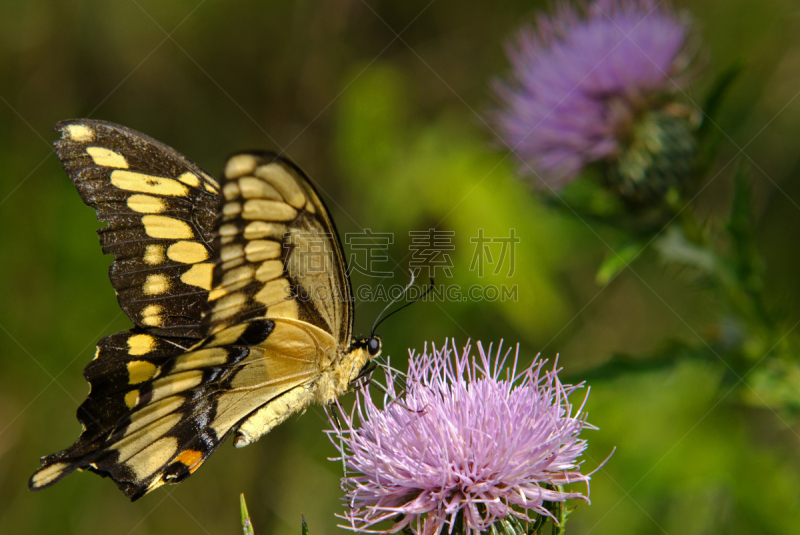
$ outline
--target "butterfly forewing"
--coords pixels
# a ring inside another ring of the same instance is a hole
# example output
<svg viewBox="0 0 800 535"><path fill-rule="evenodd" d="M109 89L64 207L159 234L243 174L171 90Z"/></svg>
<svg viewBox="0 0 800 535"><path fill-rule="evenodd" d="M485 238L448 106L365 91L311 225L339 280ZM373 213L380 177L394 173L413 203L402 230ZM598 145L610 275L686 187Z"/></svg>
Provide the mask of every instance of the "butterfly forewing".
<svg viewBox="0 0 800 535"><path fill-rule="evenodd" d="M67 173L75 184L84 202L96 210L98 219L107 222L107 226L98 230L104 252L115 257L109 273L121 307L136 325L158 335L198 338L202 336L200 321L206 306L212 271L210 240L219 204L218 184L207 173L171 148L140 133L114 124L83 119L58 123L55 129L62 132L62 138L55 142L55 149Z"/></svg>
<svg viewBox="0 0 800 535"><path fill-rule="evenodd" d="M209 312L204 323L210 335L226 327L256 317L296 319L316 326L333 336L338 344L349 344L352 328L351 291L344 264L344 257L332 222L320 198L300 171L283 159L268 153L241 153L231 157L226 164L221 219L211 247L219 253L214 270Z"/></svg>

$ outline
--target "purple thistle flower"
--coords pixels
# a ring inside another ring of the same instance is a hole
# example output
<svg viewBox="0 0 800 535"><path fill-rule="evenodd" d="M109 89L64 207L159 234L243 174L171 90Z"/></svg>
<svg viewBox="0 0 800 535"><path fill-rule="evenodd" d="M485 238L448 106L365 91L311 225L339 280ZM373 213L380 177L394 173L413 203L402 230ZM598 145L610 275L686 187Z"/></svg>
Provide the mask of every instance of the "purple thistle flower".
<svg viewBox="0 0 800 535"><path fill-rule="evenodd" d="M685 85L690 57L687 42L690 32L689 22L655 0L601 0L578 8L562 3L554 16L539 15L536 27L523 28L507 51L513 67L511 82L496 84L495 89L505 107L494 115L502 141L520 157L522 174L538 174L549 187L559 188L575 177L588 163L618 157L639 115L654 106L665 94L674 93Z"/></svg>
<svg viewBox="0 0 800 535"><path fill-rule="evenodd" d="M501 343L494 357L478 343L479 358L472 357L470 344L460 353L454 345L416 355L411 351L404 397L397 403L396 377L387 370L387 390L382 409L375 405L368 393L359 393L352 414L343 416L343 427L328 432L332 442L343 450L346 473L341 483L351 509L344 515L354 531L374 532L375 525L388 519L395 522L387 532L410 528L417 534L438 534L445 528L466 533L483 531L496 521L512 516L523 521L535 520L531 513L553 517L544 504L578 498L587 501L590 475L581 473L578 459L587 447L586 441L577 437L583 428L597 429L586 422L582 404L575 412L567 397L581 386L561 385L556 370L544 371L545 362L536 358L530 367L517 374L518 347L510 370L502 371L510 350L503 355ZM587 494L561 490L560 486L580 482L587 484Z"/></svg>

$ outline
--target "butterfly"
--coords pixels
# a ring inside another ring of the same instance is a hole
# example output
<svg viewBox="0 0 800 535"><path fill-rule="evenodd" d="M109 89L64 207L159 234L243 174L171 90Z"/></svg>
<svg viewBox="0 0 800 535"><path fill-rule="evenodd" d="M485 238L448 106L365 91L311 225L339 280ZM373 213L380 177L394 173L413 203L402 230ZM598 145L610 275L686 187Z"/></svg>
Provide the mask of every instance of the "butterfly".
<svg viewBox="0 0 800 535"><path fill-rule="evenodd" d="M121 307L136 327L105 337L98 343L95 357L83 370L91 391L76 413L83 430L76 442L65 450L41 458L41 467L29 480L31 490L46 488L76 470L88 470L112 479L128 498L137 499L165 483L177 483L194 473L231 433L236 447L248 445L312 402L329 403L351 387L382 349L379 336L353 339L353 299L344 255L331 215L305 174L289 160L268 152L240 152L227 159L221 184L174 149L131 129L104 121L82 119L59 122L54 128L63 136L53 144L57 154L83 199L107 225L98 230L104 253L114 255L109 275Z"/></svg>

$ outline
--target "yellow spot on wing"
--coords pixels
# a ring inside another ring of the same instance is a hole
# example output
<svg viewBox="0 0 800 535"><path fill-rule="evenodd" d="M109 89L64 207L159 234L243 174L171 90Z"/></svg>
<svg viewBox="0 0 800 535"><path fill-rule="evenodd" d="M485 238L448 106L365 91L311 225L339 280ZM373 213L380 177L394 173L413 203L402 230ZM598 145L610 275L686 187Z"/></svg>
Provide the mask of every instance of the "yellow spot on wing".
<svg viewBox="0 0 800 535"><path fill-rule="evenodd" d="M256 158L251 155L245 154L240 154L232 157L227 161L224 172L225 176L229 179L233 179L245 175L252 173L255 168L257 163Z"/></svg>
<svg viewBox="0 0 800 535"><path fill-rule="evenodd" d="M153 364L147 361L138 360L136 361L131 361L127 363L127 368L129 376L129 384L138 384L146 381L154 377L157 371L157 367Z"/></svg>
<svg viewBox="0 0 800 535"><path fill-rule="evenodd" d="M299 309L296 301L292 299L293 300L286 300L271 306L270 305L265 315L268 317L298 319L299 317Z"/></svg>
<svg viewBox="0 0 800 535"><path fill-rule="evenodd" d="M151 175L130 171L116 170L111 173L110 178L112 185L120 189L167 196L184 196L188 195L188 188L182 183L170 178Z"/></svg>
<svg viewBox="0 0 800 535"><path fill-rule="evenodd" d="M247 199L259 198L267 200L283 201L282 195L273 187L263 180L253 177L243 177L239 179L239 188L243 197Z"/></svg>
<svg viewBox="0 0 800 535"><path fill-rule="evenodd" d="M255 300L270 307L290 298L290 289L287 279L281 278L267 283L254 297Z"/></svg>
<svg viewBox="0 0 800 535"><path fill-rule="evenodd" d="M128 433L120 440L111 447L119 452L118 462L124 462L138 453L168 432L176 424L181 420L181 414L172 414L161 419L133 433Z"/></svg>
<svg viewBox="0 0 800 535"><path fill-rule="evenodd" d="M177 393L182 392L200 384L202 380L203 371L193 370L169 375L157 380L152 383L152 401L156 401L173 395Z"/></svg>
<svg viewBox="0 0 800 535"><path fill-rule="evenodd" d="M125 432L130 434L159 419L174 412L183 405L185 399L181 396L173 396L157 402L148 404L136 411L132 413L130 417L131 421Z"/></svg>
<svg viewBox="0 0 800 535"><path fill-rule="evenodd" d="M145 227L145 231L147 235L154 238L175 239L189 239L195 236L189 224L183 221L167 216L148 215L142 217L142 222Z"/></svg>
<svg viewBox="0 0 800 535"><path fill-rule="evenodd" d="M178 439L175 437L164 437L151 444L139 452L134 453L126 463L132 470L139 479L144 479L165 466L178 449Z"/></svg>
<svg viewBox="0 0 800 535"><path fill-rule="evenodd" d="M223 206L222 211L223 215L229 217L234 216L241 212L241 204L238 202L228 202Z"/></svg>
<svg viewBox="0 0 800 535"><path fill-rule="evenodd" d="M206 260L209 256L207 248L201 243L189 241L180 241L173 244L167 249L167 257L174 261L187 264L194 264Z"/></svg>
<svg viewBox="0 0 800 535"><path fill-rule="evenodd" d="M237 290L245 286L252 280L255 271L254 266L246 265L231 270L225 273L223 276L220 286L226 290L226 293Z"/></svg>
<svg viewBox="0 0 800 535"><path fill-rule="evenodd" d="M249 220L256 219L268 221L291 221L297 217L297 211L289 204L282 202L256 199L252 199L245 202L242 217Z"/></svg>
<svg viewBox="0 0 800 535"><path fill-rule="evenodd" d="M220 253L220 258L222 262L227 262L244 256L244 248L242 244L239 243L223 247Z"/></svg>
<svg viewBox="0 0 800 535"><path fill-rule="evenodd" d="M146 354L152 351L156 345L156 340L153 336L146 334L137 334L129 337L127 343L129 348L128 353L135 356Z"/></svg>
<svg viewBox="0 0 800 535"><path fill-rule="evenodd" d="M149 274L143 286L143 293L146 295L158 295L168 292L170 285L170 280L165 274Z"/></svg>
<svg viewBox="0 0 800 535"><path fill-rule="evenodd" d="M266 282L282 275L283 273L283 263L279 260L271 260L265 262L259 266L255 274L257 280L261 282Z"/></svg>
<svg viewBox="0 0 800 535"><path fill-rule="evenodd" d="M76 124L70 124L65 129L66 136L73 141L78 142L87 142L94 139L94 130L86 125Z"/></svg>
<svg viewBox="0 0 800 535"><path fill-rule="evenodd" d="M164 253L165 247L159 244L151 244L146 246L145 252L143 258L144 262L149 265L157 265L162 263L165 261L165 257Z"/></svg>
<svg viewBox="0 0 800 535"><path fill-rule="evenodd" d="M179 181L190 186L195 187L199 186L200 181L197 176L190 172L185 172L178 177Z"/></svg>
<svg viewBox="0 0 800 535"><path fill-rule="evenodd" d="M223 194L226 200L230 201L234 199L240 195L240 191L239 187L236 182L227 182L223 187Z"/></svg>
<svg viewBox="0 0 800 535"><path fill-rule="evenodd" d="M224 289L225 293L234 292L248 285L253 278L253 274L256 269L251 266L240 266L242 267L235 268L225 273L222 277L222 281L219 286ZM211 301L211 297L209 295L209 301Z"/></svg>
<svg viewBox="0 0 800 535"><path fill-rule="evenodd" d="M162 212L166 209L166 205L163 200L160 198L147 195L135 194L128 198L127 205L130 209L140 213L158 213Z"/></svg>
<svg viewBox="0 0 800 535"><path fill-rule="evenodd" d="M58 478L70 465L69 463L56 463L43 468L36 472L32 478L32 486L36 488L40 488L48 485Z"/></svg>
<svg viewBox="0 0 800 535"><path fill-rule="evenodd" d="M281 243L270 240L253 240L248 243L244 250L246 258L249 262L256 263L279 257L281 252L282 247Z"/></svg>
<svg viewBox="0 0 800 535"><path fill-rule="evenodd" d="M306 205L306 199L305 195L295 179L281 166L275 163L258 167L255 172L256 176L266 181L279 192L280 192L286 202L299 209Z"/></svg>
<svg viewBox="0 0 800 535"><path fill-rule="evenodd" d="M265 238L282 238L287 230L285 225L261 221L253 221L245 227L243 235L245 239L249 240Z"/></svg>
<svg viewBox="0 0 800 535"><path fill-rule="evenodd" d="M213 301L225 295L227 295L228 291L226 289L222 288L217 288L215 289L210 291L208 298L208 302Z"/></svg>
<svg viewBox="0 0 800 535"><path fill-rule="evenodd" d="M161 318L160 314L163 308L159 305L152 304L145 307L142 311L142 323L147 326L158 326L161 322Z"/></svg>
<svg viewBox="0 0 800 535"><path fill-rule="evenodd" d="M104 147L87 147L87 152L91 157L96 165L123 169L128 169L128 164L123 155L119 153Z"/></svg>
<svg viewBox="0 0 800 535"><path fill-rule="evenodd" d="M239 233L238 227L235 224L230 223L220 226L219 231L220 236L227 237L234 236Z"/></svg>
<svg viewBox="0 0 800 535"><path fill-rule="evenodd" d="M213 309L212 320L215 322L227 318L236 314L246 302L246 296L241 293L235 293L220 298L216 301Z"/></svg>
<svg viewBox="0 0 800 535"><path fill-rule="evenodd" d="M208 348L190 352L180 356L176 360L172 372L175 372L221 365L226 363L228 355L225 349L217 347L218 348Z"/></svg>
<svg viewBox="0 0 800 535"><path fill-rule="evenodd" d="M224 272L243 264L245 262L244 255L242 254L229 261L223 262L220 266L221 271Z"/></svg>
<svg viewBox="0 0 800 535"><path fill-rule="evenodd" d="M132 390L125 395L125 402L128 407L132 409L136 406L139 400L139 390Z"/></svg>
<svg viewBox="0 0 800 535"><path fill-rule="evenodd" d="M224 328L215 334L213 340L208 345L208 347L216 347L230 344L236 341L244 333L248 326L246 322L241 324L230 326L232 327Z"/></svg>
<svg viewBox="0 0 800 535"><path fill-rule="evenodd" d="M204 263L202 264L195 264L186 272L180 278L184 284L195 286L206 290L210 290L212 285L213 265L212 263Z"/></svg>

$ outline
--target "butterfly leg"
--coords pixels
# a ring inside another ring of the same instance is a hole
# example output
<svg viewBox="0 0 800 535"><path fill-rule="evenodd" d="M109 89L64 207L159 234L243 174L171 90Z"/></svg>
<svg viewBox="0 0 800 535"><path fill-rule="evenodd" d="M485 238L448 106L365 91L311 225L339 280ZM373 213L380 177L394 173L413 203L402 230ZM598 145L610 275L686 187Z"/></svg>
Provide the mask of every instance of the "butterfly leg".
<svg viewBox="0 0 800 535"><path fill-rule="evenodd" d="M378 367L378 363L374 361L370 361L365 364L356 377L351 381L349 386L348 391L352 391L357 387L359 382L366 379L367 384L371 383L371 377L374 370Z"/></svg>

